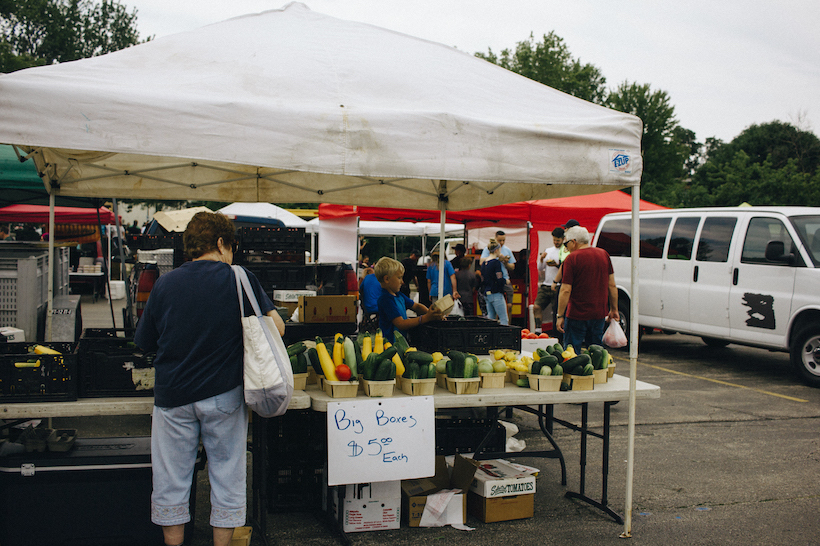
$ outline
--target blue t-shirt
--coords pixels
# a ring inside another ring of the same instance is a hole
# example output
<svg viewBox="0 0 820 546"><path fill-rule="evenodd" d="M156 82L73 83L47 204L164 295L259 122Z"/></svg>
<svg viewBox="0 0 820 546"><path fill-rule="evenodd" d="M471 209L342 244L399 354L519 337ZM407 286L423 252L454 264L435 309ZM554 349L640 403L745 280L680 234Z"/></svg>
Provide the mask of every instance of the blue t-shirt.
<svg viewBox="0 0 820 546"><path fill-rule="evenodd" d="M427 279L431 280L431 285L429 293L430 297L439 297L438 284L438 279L439 275L437 262L432 262L427 269ZM444 288L443 295L453 295L452 282L449 276L454 275L455 271L452 265L449 261L444 261Z"/></svg>
<svg viewBox="0 0 820 546"><path fill-rule="evenodd" d="M152 290L135 333L135 344L146 351L156 351L154 396L156 407L177 407L205 399L228 391L243 383L243 345L240 312L234 275L228 264L209 260L184 262L180 267L160 276ZM276 308L254 275L247 272L263 314ZM253 315L252 307L245 296L245 314Z"/></svg>
<svg viewBox="0 0 820 546"><path fill-rule="evenodd" d="M509 257L508 263L513 266L516 262L514 255L510 249L504 245L505 246L501 246L500 255ZM505 280L509 280L509 271L505 264L501 263L502 267L503 276ZM482 252L480 260L485 260L489 258L490 254L489 250L485 247Z"/></svg>
<svg viewBox="0 0 820 546"><path fill-rule="evenodd" d="M383 289L382 288L375 274L368 274L363 279L360 287L361 293L361 299L363 310L367 313L374 313L378 312L378 301Z"/></svg>
<svg viewBox="0 0 820 546"><path fill-rule="evenodd" d="M394 343L394 332L396 329L392 322L394 318L400 317L406 320L407 316L406 310L410 309L414 306L415 302L406 295L400 292L395 295L391 294L388 290L383 290L378 302L379 326L385 339L391 343ZM404 335L405 331L399 330Z"/></svg>

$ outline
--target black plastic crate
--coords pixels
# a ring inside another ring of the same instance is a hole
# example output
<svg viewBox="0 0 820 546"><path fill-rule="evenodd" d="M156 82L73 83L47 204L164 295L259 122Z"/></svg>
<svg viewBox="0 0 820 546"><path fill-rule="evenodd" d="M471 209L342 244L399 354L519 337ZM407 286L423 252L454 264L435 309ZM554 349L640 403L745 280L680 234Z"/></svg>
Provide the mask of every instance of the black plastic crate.
<svg viewBox="0 0 820 546"><path fill-rule="evenodd" d="M436 455L452 455L458 453L470 453L475 452L481 442L495 425L495 431L487 444L483 447L483 451L506 452L506 430L503 425L492 419L460 418L440 418L436 417Z"/></svg>
<svg viewBox="0 0 820 546"><path fill-rule="evenodd" d="M282 263L305 264L306 233L304 228L284 227L242 227L237 230L238 251L235 256L235 262L244 265L255 263Z"/></svg>
<svg viewBox="0 0 820 546"><path fill-rule="evenodd" d="M40 343L40 345L60 352L60 355L46 354L33 354L28 351L37 343L0 343L0 403L18 403L60 401L72 401L77 399L77 364L76 343Z"/></svg>
<svg viewBox="0 0 820 546"><path fill-rule="evenodd" d="M312 510L318 508L320 503L323 470L327 455L326 414L307 410L292 410L279 417L267 420L268 432L268 481L266 485L269 512L273 513Z"/></svg>
<svg viewBox="0 0 820 546"><path fill-rule="evenodd" d="M144 352L134 345L134 329L115 329L86 329L77 345L79 382L78 393L80 397L139 396L153 396L153 364L154 354Z"/></svg>
<svg viewBox="0 0 820 546"><path fill-rule="evenodd" d="M505 326L493 320L477 318L472 319L436 321L409 330L410 344L423 351L430 352L454 350L472 353L477 355L484 354L496 349L508 349L521 350L521 328L516 326Z"/></svg>
<svg viewBox="0 0 820 546"><path fill-rule="evenodd" d="M304 290L307 285L313 283L313 267L305 264L271 263L249 263L244 266L255 275L265 290L272 297L273 290Z"/></svg>

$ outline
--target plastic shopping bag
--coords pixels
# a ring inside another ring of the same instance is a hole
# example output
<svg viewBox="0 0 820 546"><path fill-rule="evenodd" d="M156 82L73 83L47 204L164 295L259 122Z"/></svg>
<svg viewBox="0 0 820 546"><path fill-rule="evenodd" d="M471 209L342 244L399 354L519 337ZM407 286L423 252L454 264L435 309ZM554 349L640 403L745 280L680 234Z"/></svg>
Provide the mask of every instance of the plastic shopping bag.
<svg viewBox="0 0 820 546"><path fill-rule="evenodd" d="M625 347L628 341L623 330L618 321L610 320L609 326L604 333L602 340L605 345L611 348L618 348Z"/></svg>
<svg viewBox="0 0 820 546"><path fill-rule="evenodd" d="M463 306L460 300L456 300L454 304L453 308L450 312L451 317L452 316L457 316L464 317L465 315L464 311Z"/></svg>

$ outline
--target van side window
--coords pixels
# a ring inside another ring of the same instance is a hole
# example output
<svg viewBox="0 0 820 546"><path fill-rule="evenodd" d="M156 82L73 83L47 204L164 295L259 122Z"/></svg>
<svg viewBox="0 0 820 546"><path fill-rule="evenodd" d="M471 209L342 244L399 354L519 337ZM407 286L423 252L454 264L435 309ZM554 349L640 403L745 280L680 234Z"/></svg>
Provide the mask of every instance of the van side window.
<svg viewBox="0 0 820 546"><path fill-rule="evenodd" d="M700 221L700 217L681 217L676 219L676 221L671 235L669 247L667 253L667 259L686 260L691 260L695 235Z"/></svg>
<svg viewBox="0 0 820 546"><path fill-rule="evenodd" d="M707 217L705 221L701 232L697 249L696 260L706 262L727 262L731 240L737 219L733 217Z"/></svg>
<svg viewBox="0 0 820 546"><path fill-rule="evenodd" d="M663 254L663 250L671 221L671 218L649 218L640 220L640 257L645 258L661 258Z"/></svg>
<svg viewBox="0 0 820 546"><path fill-rule="evenodd" d="M605 223L601 231L597 242L597 246L607 251L611 257L631 257L631 220L627 219L618 219L616 220L610 220Z"/></svg>
<svg viewBox="0 0 820 546"><path fill-rule="evenodd" d="M797 251L792 239L788 233L785 226L779 219L759 217L751 219L747 230L741 257L741 263L776 265L789 265L783 262L774 262L766 260L765 253L767 244L771 241L778 241L783 242L785 251L796 255Z"/></svg>
<svg viewBox="0 0 820 546"><path fill-rule="evenodd" d="M607 251L611 257L631 257L631 220L627 219L609 220L602 229L597 242L597 246ZM661 258L671 218L649 218L640 220L640 258Z"/></svg>

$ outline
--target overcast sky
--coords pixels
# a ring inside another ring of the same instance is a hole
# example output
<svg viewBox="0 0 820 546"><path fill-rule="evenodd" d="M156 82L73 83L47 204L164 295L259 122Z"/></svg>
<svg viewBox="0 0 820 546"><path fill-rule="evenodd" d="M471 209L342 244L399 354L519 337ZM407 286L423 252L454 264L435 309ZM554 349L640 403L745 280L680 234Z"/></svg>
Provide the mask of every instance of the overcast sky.
<svg viewBox="0 0 820 546"><path fill-rule="evenodd" d="M749 125L781 120L816 133L820 132L820 3L815 0L780 0L776 2L752 0L687 0L676 2L625 0L618 2L576 0L304 0L309 9L343 19L365 22L455 47L470 53L510 49L533 34L538 41L552 30L564 40L574 58L599 67L610 89L625 81L649 84L653 90L667 91L680 125L695 132L699 142L713 136L729 142ZM280 0L120 0L128 9L137 8L137 25L141 37L159 37L195 28L240 15L280 8L288 3Z"/></svg>

